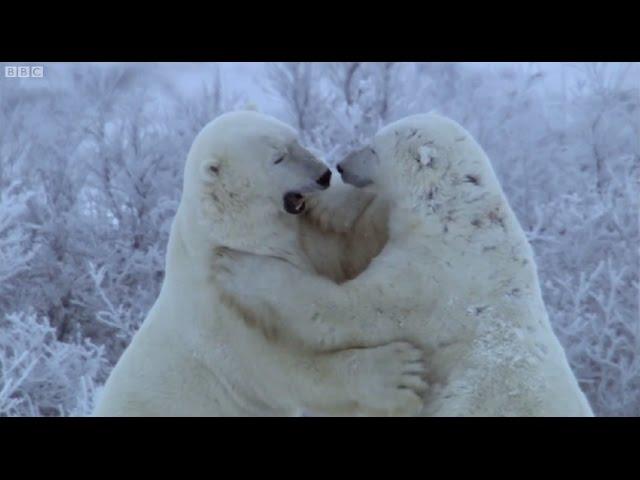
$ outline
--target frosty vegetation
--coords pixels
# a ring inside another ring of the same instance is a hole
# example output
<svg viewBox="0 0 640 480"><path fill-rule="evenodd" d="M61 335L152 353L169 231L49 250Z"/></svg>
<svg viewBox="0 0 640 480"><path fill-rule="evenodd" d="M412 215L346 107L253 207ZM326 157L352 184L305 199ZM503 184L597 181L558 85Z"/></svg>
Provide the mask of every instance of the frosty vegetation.
<svg viewBox="0 0 640 480"><path fill-rule="evenodd" d="M45 65L47 81L0 78L0 416L88 415L93 407L95 396L160 291L170 224L180 199L183 166L189 146L201 127L220 113L260 98L231 98L211 65L202 65L203 88L196 94L182 92L156 65L105 65ZM408 114L436 110L462 123L488 152L509 199L534 248L544 296L555 331L564 345L572 367L598 416L640 416L639 216L640 112L638 65L604 64L568 65L566 84L552 88L546 74L534 65L480 67L453 63L408 64L378 63L292 63L267 65L256 84L281 107L277 115L300 130L303 139L333 162L371 137L380 126Z"/></svg>

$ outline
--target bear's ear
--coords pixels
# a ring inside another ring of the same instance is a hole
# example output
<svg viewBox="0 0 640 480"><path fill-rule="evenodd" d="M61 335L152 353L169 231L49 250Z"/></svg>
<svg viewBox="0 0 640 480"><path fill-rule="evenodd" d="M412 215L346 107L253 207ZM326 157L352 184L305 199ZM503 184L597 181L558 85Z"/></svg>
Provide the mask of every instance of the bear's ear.
<svg viewBox="0 0 640 480"><path fill-rule="evenodd" d="M216 181L220 173L221 163L217 157L213 157L207 161L203 162L201 166L201 174L202 178L206 181L212 182Z"/></svg>

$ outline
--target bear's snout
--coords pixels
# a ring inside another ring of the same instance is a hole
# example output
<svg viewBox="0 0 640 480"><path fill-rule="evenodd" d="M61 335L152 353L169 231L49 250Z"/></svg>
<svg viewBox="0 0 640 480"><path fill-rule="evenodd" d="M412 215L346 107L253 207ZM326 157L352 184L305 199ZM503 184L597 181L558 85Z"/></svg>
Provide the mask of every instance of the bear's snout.
<svg viewBox="0 0 640 480"><path fill-rule="evenodd" d="M355 174L342 164L347 162L342 162L335 167L340 174L343 182L354 186L360 188L366 187L372 183L371 179L361 177Z"/></svg>

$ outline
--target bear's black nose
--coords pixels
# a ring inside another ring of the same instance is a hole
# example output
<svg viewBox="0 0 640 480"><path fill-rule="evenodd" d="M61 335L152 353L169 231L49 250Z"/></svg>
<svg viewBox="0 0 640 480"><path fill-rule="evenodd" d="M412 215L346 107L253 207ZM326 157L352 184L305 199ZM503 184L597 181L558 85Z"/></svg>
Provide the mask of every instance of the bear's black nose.
<svg viewBox="0 0 640 480"><path fill-rule="evenodd" d="M330 186L330 182L332 173L328 168L317 180L316 178L316 183L322 187L324 189L328 188Z"/></svg>
<svg viewBox="0 0 640 480"><path fill-rule="evenodd" d="M336 168L338 172L342 175L344 172L344 171L340 164L338 164Z"/></svg>

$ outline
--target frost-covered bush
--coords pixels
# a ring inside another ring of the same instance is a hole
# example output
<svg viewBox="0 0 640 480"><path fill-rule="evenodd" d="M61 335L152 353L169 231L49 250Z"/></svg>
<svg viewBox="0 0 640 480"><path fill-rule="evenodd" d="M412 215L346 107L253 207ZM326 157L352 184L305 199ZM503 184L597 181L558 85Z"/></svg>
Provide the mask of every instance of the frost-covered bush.
<svg viewBox="0 0 640 480"><path fill-rule="evenodd" d="M18 183L6 184L0 194L0 300L6 302L11 291L11 281L14 277L28 269L28 264L34 253L33 248L29 244L28 231L20 226L27 207L27 202L30 196L28 192L21 191Z"/></svg>
<svg viewBox="0 0 640 480"><path fill-rule="evenodd" d="M304 141L325 154L328 162L332 163L340 159L348 152L368 142L374 133L389 120L393 117L398 96L398 72L406 70L396 63L376 63L346 62L321 64L292 62L294 63L272 64L267 67L270 80L270 91L278 96L287 108L287 117L284 119L297 127Z"/></svg>
<svg viewBox="0 0 640 480"><path fill-rule="evenodd" d="M32 314L7 314L0 322L0 416L86 415L91 412L96 389L95 380L106 366L102 348L85 339L78 338L73 342L62 342L57 339L56 331L45 318L38 318Z"/></svg>

